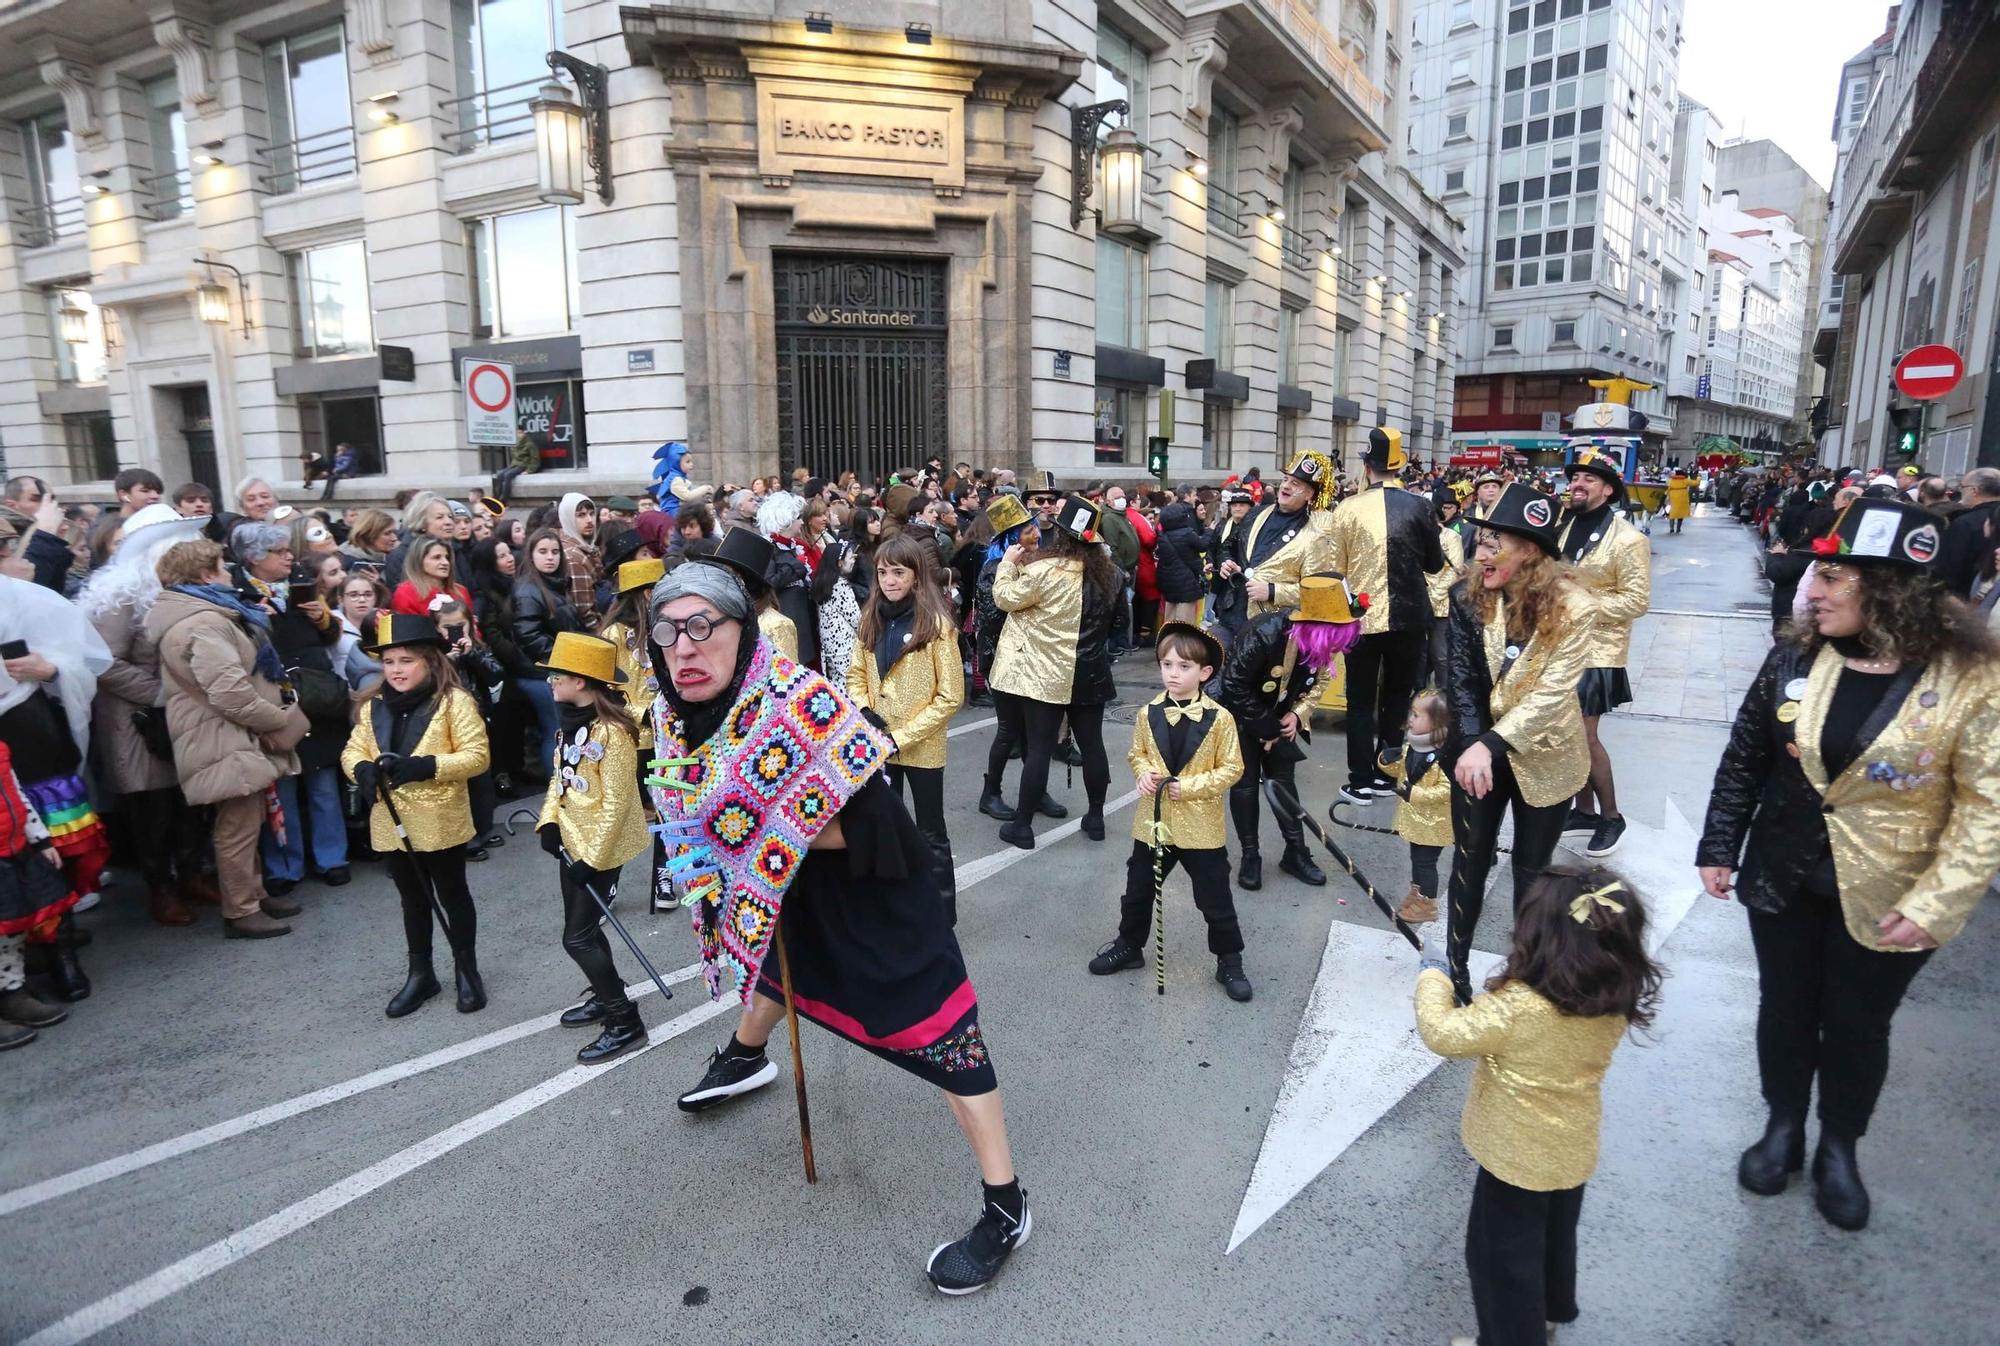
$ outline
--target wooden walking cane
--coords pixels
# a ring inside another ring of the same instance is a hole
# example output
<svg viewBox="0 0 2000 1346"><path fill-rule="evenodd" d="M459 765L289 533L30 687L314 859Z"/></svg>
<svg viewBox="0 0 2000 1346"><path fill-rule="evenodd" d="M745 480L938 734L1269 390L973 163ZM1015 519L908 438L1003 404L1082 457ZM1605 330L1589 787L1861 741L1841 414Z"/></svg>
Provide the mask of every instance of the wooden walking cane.
<svg viewBox="0 0 2000 1346"><path fill-rule="evenodd" d="M775 939L780 968L785 1013L791 1046L804 1168L808 1184L816 1184L817 1178L800 1038L793 991L789 958L780 921L776 928Z"/></svg>

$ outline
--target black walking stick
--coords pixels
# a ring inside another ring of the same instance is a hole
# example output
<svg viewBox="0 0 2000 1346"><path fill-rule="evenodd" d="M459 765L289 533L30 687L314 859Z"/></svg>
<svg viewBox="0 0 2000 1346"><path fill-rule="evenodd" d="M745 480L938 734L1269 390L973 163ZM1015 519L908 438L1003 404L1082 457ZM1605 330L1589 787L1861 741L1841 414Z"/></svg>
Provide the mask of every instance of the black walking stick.
<svg viewBox="0 0 2000 1346"><path fill-rule="evenodd" d="M424 889L433 911L455 956L459 954L456 938L428 872L421 864L415 862L416 853L394 802L388 767L384 766L380 758L375 763L378 793L391 818L394 829L405 853L412 857L412 867Z"/></svg>
<svg viewBox="0 0 2000 1346"><path fill-rule="evenodd" d="M664 999L671 999L673 994L636 941L593 885L583 881L575 872L580 868L564 848L559 858L561 863L571 868L573 879L599 908L606 921L616 930L655 985ZM505 822L510 837L515 834L515 821L522 816L538 816L533 808L521 807L512 811Z"/></svg>
<svg viewBox="0 0 2000 1346"><path fill-rule="evenodd" d="M1341 815L1342 801L1336 801L1330 806L1329 815L1334 823L1348 829L1384 835L1399 835L1394 828L1384 827L1352 821ZM1512 854L1511 847L1495 847L1497 854Z"/></svg>
<svg viewBox="0 0 2000 1346"><path fill-rule="evenodd" d="M1411 926L1400 917L1389 902L1358 869L1352 861L1302 805L1288 787L1266 776L1264 785L1274 810L1286 817L1296 817L1320 842L1413 947L1422 950L1422 940Z"/></svg>
<svg viewBox="0 0 2000 1346"><path fill-rule="evenodd" d="M1156 994L1164 996L1166 988L1164 958L1164 826L1162 820L1162 799L1172 778L1159 782L1154 794L1153 817L1151 828L1151 842L1153 873L1154 943L1156 978Z"/></svg>

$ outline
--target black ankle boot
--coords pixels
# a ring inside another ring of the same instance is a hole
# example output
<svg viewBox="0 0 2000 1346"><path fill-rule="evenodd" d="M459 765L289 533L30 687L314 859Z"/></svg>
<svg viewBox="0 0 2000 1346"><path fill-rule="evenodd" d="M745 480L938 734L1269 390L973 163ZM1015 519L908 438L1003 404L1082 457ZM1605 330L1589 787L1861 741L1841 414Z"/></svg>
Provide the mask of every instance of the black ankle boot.
<svg viewBox="0 0 2000 1346"><path fill-rule="evenodd" d="M1279 868L1310 886L1324 886L1327 877L1314 861L1311 854L1302 843L1288 844L1281 858Z"/></svg>
<svg viewBox="0 0 2000 1346"><path fill-rule="evenodd" d="M1758 1195L1773 1196L1784 1192L1791 1174L1804 1168L1805 1117L1803 1111L1781 1111L1773 1109L1770 1114L1765 1133L1760 1140L1743 1151L1739 1161L1738 1180L1743 1188Z"/></svg>
<svg viewBox="0 0 2000 1346"><path fill-rule="evenodd" d="M1256 891L1261 889L1261 853L1253 849L1245 849L1241 854L1237 878L1237 885L1247 891Z"/></svg>
<svg viewBox="0 0 2000 1346"><path fill-rule="evenodd" d="M1239 1003L1251 1001L1253 994L1252 985L1244 971L1241 953L1219 955L1214 979L1222 985L1230 999Z"/></svg>
<svg viewBox="0 0 2000 1346"><path fill-rule="evenodd" d="M425 1001L439 994L442 989L427 958L420 963L413 961L407 981L387 1005L385 1012L389 1018L399 1018L411 1013Z"/></svg>
<svg viewBox="0 0 2000 1346"><path fill-rule="evenodd" d="M1870 1199L1860 1176L1855 1150L1856 1138L1829 1132L1823 1125L1812 1165L1815 1205L1828 1222L1842 1229L1857 1231L1865 1228L1870 1214Z"/></svg>
<svg viewBox="0 0 2000 1346"><path fill-rule="evenodd" d="M54 947L54 959L50 977L53 989L60 999L74 1003L89 997L92 989L90 981L82 968L77 955L76 929L71 915L65 913L60 922Z"/></svg>
<svg viewBox="0 0 2000 1346"><path fill-rule="evenodd" d="M997 788L987 788L982 791L978 806L979 812L998 821L1004 822L1013 821L1016 811L1006 803Z"/></svg>
<svg viewBox="0 0 2000 1346"><path fill-rule="evenodd" d="M588 993L582 1002L563 1012L559 1022L565 1026L584 1026L601 1022L607 1015L602 1003L596 997L594 993Z"/></svg>
<svg viewBox="0 0 2000 1346"><path fill-rule="evenodd" d="M472 1013L484 1008L487 1003L487 998L474 956L469 954L455 961L457 1001L457 1010L461 1013Z"/></svg>
<svg viewBox="0 0 2000 1346"><path fill-rule="evenodd" d="M1052 796L1045 792L1037 807L1037 811L1047 818L1060 819L1067 817L1067 807L1054 800Z"/></svg>
<svg viewBox="0 0 2000 1346"><path fill-rule="evenodd" d="M1103 815L1098 809L1092 809L1085 814L1081 821L1081 830L1086 837L1095 841L1105 840L1106 832Z"/></svg>
<svg viewBox="0 0 2000 1346"><path fill-rule="evenodd" d="M998 830L998 836L1000 840L1021 848L1031 850L1035 848L1035 836L1031 826L1017 816L1014 820L1004 824Z"/></svg>
<svg viewBox="0 0 2000 1346"><path fill-rule="evenodd" d="M647 1032L637 1007L628 1002L624 1009L607 1014L601 1036L577 1052L577 1060L583 1064L597 1064L611 1059L646 1040Z"/></svg>

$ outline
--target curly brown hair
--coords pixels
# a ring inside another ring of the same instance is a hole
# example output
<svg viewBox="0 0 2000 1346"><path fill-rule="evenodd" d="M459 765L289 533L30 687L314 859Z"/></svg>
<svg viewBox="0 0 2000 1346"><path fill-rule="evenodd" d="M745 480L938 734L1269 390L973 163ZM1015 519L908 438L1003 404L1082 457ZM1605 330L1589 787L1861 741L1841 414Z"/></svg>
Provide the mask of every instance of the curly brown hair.
<svg viewBox="0 0 2000 1346"><path fill-rule="evenodd" d="M1942 578L1930 570L1894 565L1836 563L1853 570L1859 578L1863 626L1859 638L1872 656L1927 664L1944 655L1980 661L1994 657L1997 648L1987 626L1969 604L1951 593ZM1791 626L1790 632L1808 654L1815 654L1826 639L1820 634L1809 613Z"/></svg>
<svg viewBox="0 0 2000 1346"><path fill-rule="evenodd" d="M1521 644L1533 639L1555 640L1565 617L1566 597L1577 589L1577 583L1562 563L1535 546L1507 584L1498 589L1486 589L1474 574L1467 581L1473 591L1475 610L1482 625L1492 623L1499 598L1508 599L1507 638Z"/></svg>

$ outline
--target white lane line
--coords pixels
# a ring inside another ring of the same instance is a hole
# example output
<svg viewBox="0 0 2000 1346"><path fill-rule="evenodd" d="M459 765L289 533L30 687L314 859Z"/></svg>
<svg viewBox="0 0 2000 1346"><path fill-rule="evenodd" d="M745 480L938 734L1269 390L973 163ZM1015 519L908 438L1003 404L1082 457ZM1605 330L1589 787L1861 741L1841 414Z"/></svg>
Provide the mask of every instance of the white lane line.
<svg viewBox="0 0 2000 1346"><path fill-rule="evenodd" d="M566 1094L737 1006L734 996L721 1001L705 1003L653 1031L648 1044L600 1066L575 1066L355 1173L239 1231L213 1243L56 1321L22 1342L20 1346L74 1346L333 1213L393 1181Z"/></svg>
<svg viewBox="0 0 2000 1346"><path fill-rule="evenodd" d="M993 725L997 724L997 717L989 717L985 719L954 726L948 730L947 737L955 737L963 734L977 731Z"/></svg>
<svg viewBox="0 0 2000 1346"><path fill-rule="evenodd" d="M957 886L962 890L1038 853L1009 845L1003 850L978 858L958 867L955 871ZM1076 817L1047 832L1037 834L1037 849L1060 841L1081 831L1081 817ZM1121 810L1139 797L1135 790L1105 804L1104 812L1107 817ZM1107 840L1111 837L1107 828Z"/></svg>
<svg viewBox="0 0 2000 1346"><path fill-rule="evenodd" d="M0 1194L0 1220L32 1207L209 1146L528 1037L558 1025L559 1013L536 1017L430 1053L366 1073L128 1153ZM694 963L666 975L671 985L693 979L702 965ZM650 979L626 988L633 999L656 992Z"/></svg>

